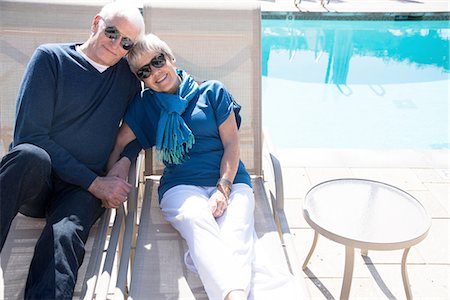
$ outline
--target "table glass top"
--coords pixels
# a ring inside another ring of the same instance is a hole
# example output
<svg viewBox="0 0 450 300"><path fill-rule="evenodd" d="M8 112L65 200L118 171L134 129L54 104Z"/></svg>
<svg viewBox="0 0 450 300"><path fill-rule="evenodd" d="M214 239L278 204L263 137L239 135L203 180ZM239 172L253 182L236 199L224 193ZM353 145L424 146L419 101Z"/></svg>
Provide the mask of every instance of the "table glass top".
<svg viewBox="0 0 450 300"><path fill-rule="evenodd" d="M396 243L415 239L427 232L430 226L430 220L424 208L419 201L407 193L395 187L375 181L356 179L338 179L322 183L312 188L306 196L303 209L306 218L315 225L335 235L354 240L372 243Z"/></svg>

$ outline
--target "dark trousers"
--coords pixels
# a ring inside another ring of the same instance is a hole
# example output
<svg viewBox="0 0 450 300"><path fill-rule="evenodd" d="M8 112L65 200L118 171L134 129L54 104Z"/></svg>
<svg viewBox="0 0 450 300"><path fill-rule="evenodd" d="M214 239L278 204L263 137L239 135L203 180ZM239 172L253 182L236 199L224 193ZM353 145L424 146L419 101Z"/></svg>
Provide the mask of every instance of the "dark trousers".
<svg viewBox="0 0 450 300"><path fill-rule="evenodd" d="M18 211L30 217L46 217L46 224L36 244L33 258L30 267L25 290L25 299L72 299L73 292L77 278L78 269L82 262L85 253L84 246L92 226L104 211L99 200L87 191L78 186L72 185L64 182L52 174L50 157L42 148L29 144L22 144L13 148L2 160L0 164L0 252L3 247L12 222Z"/></svg>

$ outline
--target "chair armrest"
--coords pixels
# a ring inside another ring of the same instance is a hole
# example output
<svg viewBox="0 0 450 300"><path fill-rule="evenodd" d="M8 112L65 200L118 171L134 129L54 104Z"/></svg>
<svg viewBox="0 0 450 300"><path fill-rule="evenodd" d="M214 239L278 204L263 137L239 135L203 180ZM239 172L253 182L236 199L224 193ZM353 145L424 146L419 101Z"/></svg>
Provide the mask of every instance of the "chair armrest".
<svg viewBox="0 0 450 300"><path fill-rule="evenodd" d="M139 183L140 176L143 172L143 157L141 154L132 165L129 173L128 182L133 186L129 194L127 204L127 211L125 221L125 227L122 242L122 247L120 253L119 267L118 272L115 293L121 299L125 298L127 291L127 278L130 262L132 259L132 248L135 241L135 231L137 224L137 210Z"/></svg>
<svg viewBox="0 0 450 300"><path fill-rule="evenodd" d="M268 195L270 196L274 217L287 258L289 269L296 279L298 285L302 287L302 289L306 294L307 289L301 271L300 264L295 247L293 238L289 227L287 218L284 209L284 192L282 170L280 162L276 156L273 146L271 144L268 136L264 133L264 148L269 165L264 171L265 181L267 177L269 187Z"/></svg>

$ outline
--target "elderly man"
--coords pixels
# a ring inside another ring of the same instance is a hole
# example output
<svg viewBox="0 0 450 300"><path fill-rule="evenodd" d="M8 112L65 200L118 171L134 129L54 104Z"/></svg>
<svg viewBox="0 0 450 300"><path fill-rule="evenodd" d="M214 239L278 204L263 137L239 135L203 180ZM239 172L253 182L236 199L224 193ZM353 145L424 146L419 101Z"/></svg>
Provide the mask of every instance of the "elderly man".
<svg viewBox="0 0 450 300"><path fill-rule="evenodd" d="M0 163L0 251L3 246L13 219L18 211L30 217L45 217L47 222L36 246L25 289L25 299L71 299L76 281L78 269L84 257L84 246L92 226L104 211L104 207L116 207L124 201L131 187L124 179L114 176L122 166L116 164L109 174L105 174L106 164L114 143L120 121L130 100L140 89L140 83L130 71L125 56L144 32L144 22L138 8L119 2L106 4L93 19L88 40L82 44L46 44L37 48L26 69L18 96L14 137L9 152Z"/></svg>

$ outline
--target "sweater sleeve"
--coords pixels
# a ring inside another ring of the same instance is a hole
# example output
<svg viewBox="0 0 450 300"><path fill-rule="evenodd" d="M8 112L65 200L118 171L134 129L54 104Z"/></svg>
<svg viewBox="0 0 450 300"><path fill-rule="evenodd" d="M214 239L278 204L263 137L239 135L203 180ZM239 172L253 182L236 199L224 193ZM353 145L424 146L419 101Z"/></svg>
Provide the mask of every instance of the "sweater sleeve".
<svg viewBox="0 0 450 300"><path fill-rule="evenodd" d="M156 142L156 133L160 110L156 106L155 102L152 98L152 92L148 89L137 95L136 96L128 107L124 119L135 135L140 144L143 149L148 149L154 146Z"/></svg>
<svg viewBox="0 0 450 300"><path fill-rule="evenodd" d="M138 158L139 153L142 149L143 148L137 139L135 139L126 146L120 155L120 157L126 157L132 162Z"/></svg>
<svg viewBox="0 0 450 300"><path fill-rule="evenodd" d="M52 168L56 175L66 182L77 185L87 189L95 178L98 175L74 158L68 151L53 141L50 135L56 99L57 77L57 63L50 52L47 52L45 48L40 47L34 53L27 67L18 95L16 114L16 120L13 143L13 146L24 143L29 143L40 147L48 153L52 162Z"/></svg>

